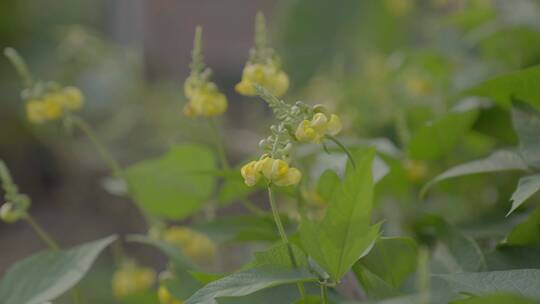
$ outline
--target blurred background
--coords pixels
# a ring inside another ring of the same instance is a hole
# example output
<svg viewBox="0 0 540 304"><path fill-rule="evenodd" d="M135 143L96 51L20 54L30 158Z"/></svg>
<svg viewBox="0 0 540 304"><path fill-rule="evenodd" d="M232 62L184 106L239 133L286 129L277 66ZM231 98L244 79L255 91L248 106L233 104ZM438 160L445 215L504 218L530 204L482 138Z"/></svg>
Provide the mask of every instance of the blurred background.
<svg viewBox="0 0 540 304"><path fill-rule="evenodd" d="M88 100L82 114L96 128L96 132L123 165L162 154L174 143L193 142L211 145L211 136L206 124L183 117L183 82L189 73L190 54L195 25L203 25L204 54L207 65L213 69L213 79L229 99L229 109L221 120L229 157L235 165L259 153L257 143L266 133L272 114L258 99L239 96L234 90L253 42L255 13L265 12L273 45L283 59L283 68L291 78L291 88L284 100L324 104L342 115L345 127L344 141L349 144L374 138L390 157L384 159L393 171L378 187L386 189L378 198L378 214L387 221L386 233L402 234L407 217L421 209L443 213L447 218L480 235L471 219L485 218L496 226L500 224L516 180L514 175L469 177L467 182L441 186L428 204L418 201L417 190L433 176L452 165L485 155L495 147L516 145L516 137L511 128L508 113L494 107L481 112L470 131L446 154L415 154L407 149L409 134L425 122L445 114L455 105L457 92L495 75L540 63L540 1L532 0L362 0L238 0L220 1L198 0L56 0L52 1L4 0L0 2L0 47L14 47L24 56L36 78L80 87ZM86 137L79 133L67 134L60 124L32 125L26 121L20 93L23 84L5 58L0 58L0 157L10 166L15 182L33 198L32 214L66 247L110 234L143 231L142 218L130 200L113 196L103 189L103 180L110 173ZM9 225L0 222L0 275L17 260L46 247L23 222ZM149 263L160 263L153 254L137 247L133 249ZM230 214L243 213L242 207L232 204L219 212ZM111 302L104 295L100 303Z"/></svg>

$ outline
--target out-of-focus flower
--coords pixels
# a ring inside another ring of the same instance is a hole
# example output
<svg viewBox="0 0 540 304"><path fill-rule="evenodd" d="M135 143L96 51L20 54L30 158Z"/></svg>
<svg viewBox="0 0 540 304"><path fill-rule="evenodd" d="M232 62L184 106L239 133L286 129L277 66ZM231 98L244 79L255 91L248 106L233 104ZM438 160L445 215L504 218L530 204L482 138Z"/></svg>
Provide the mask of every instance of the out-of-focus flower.
<svg viewBox="0 0 540 304"><path fill-rule="evenodd" d="M64 88L49 92L37 98L32 98L26 102L26 112L29 121L36 124L40 124L49 121L53 121L61 118L65 114L70 111L76 111L81 109L84 103L84 97L81 91L75 87L64 87Z"/></svg>
<svg viewBox="0 0 540 304"><path fill-rule="evenodd" d="M169 243L178 247L184 255L196 262L202 263L210 261L216 256L216 246L213 241L209 239L206 235L186 227L174 226L166 229L162 235L162 239Z"/></svg>
<svg viewBox="0 0 540 304"><path fill-rule="evenodd" d="M428 168L426 164L422 161L414 160L406 160L404 164L404 168L406 169L407 176L410 181L413 182L418 182L423 180L428 174Z"/></svg>
<svg viewBox="0 0 540 304"><path fill-rule="evenodd" d="M244 179L246 185L249 186L254 186L260 180L261 176L261 172L257 170L257 166L258 162L256 161L252 161L242 167L241 170L241 174Z"/></svg>
<svg viewBox="0 0 540 304"><path fill-rule="evenodd" d="M26 214L26 211L18 208L13 204L9 202L5 202L0 208L0 220L1 220L7 223L13 223L18 221L23 218Z"/></svg>
<svg viewBox="0 0 540 304"><path fill-rule="evenodd" d="M235 90L239 93L246 96L253 96L258 95L254 85L259 85L263 87L273 95L279 97L284 95L289 86L289 79L286 73L280 69L277 65L271 62L265 64L248 62L243 70L242 76L242 80L235 86Z"/></svg>
<svg viewBox="0 0 540 304"><path fill-rule="evenodd" d="M156 278L156 274L154 270L150 268L138 266L133 262L127 262L113 274L112 283L113 294L119 299L124 298L130 295L136 294L150 289L155 282Z"/></svg>
<svg viewBox="0 0 540 304"><path fill-rule="evenodd" d="M173 297L165 285L161 285L158 290L158 298L161 304L182 304L184 303L182 300L176 299Z"/></svg>
<svg viewBox="0 0 540 304"><path fill-rule="evenodd" d="M209 82L193 87L190 85L186 85L187 89L185 91L186 97L189 98L188 102L184 107L184 114L189 117L211 117L220 115L226 111L228 105L226 96L218 91L217 87L213 83Z"/></svg>
<svg viewBox="0 0 540 304"><path fill-rule="evenodd" d="M393 15L399 17L407 15L414 9L415 5L415 0L384 0L384 4L387 10Z"/></svg>

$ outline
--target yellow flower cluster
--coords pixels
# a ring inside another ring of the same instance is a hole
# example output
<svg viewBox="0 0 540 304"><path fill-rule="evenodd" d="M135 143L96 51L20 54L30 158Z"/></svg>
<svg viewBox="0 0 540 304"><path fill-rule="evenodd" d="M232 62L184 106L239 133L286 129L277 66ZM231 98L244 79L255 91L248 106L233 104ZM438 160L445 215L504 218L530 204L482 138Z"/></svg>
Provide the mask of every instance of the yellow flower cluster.
<svg viewBox="0 0 540 304"><path fill-rule="evenodd" d="M165 285L161 285L158 290L158 298L160 303L163 304L183 304L184 302L182 300L176 299L173 297Z"/></svg>
<svg viewBox="0 0 540 304"><path fill-rule="evenodd" d="M423 180L428 174L428 168L425 162L417 160L407 160L404 164L404 168L405 168L408 179L412 182L418 182Z"/></svg>
<svg viewBox="0 0 540 304"><path fill-rule="evenodd" d="M113 294L120 299L130 295L145 291L151 288L156 279L156 274L153 269L139 266L133 263L127 263L114 273L112 280L112 284Z"/></svg>
<svg viewBox="0 0 540 304"><path fill-rule="evenodd" d="M169 243L178 247L184 255L196 262L202 263L210 261L216 256L216 245L205 235L186 227L174 226L167 229L163 232L162 239Z"/></svg>
<svg viewBox="0 0 540 304"><path fill-rule="evenodd" d="M84 96L78 88L72 87L66 87L56 91L46 94L38 99L31 99L27 101L26 108L27 116L30 122L38 124L58 119L62 117L67 111L76 111L83 107L84 100Z"/></svg>
<svg viewBox="0 0 540 304"><path fill-rule="evenodd" d="M258 94L255 89L255 85L259 85L265 88L272 94L278 97L283 96L289 87L289 79L286 73L278 68L274 63L261 64L259 63L249 63L249 61L243 69L242 80L235 86L235 90L240 94L247 96L254 96Z"/></svg>
<svg viewBox="0 0 540 304"><path fill-rule="evenodd" d="M326 114L322 113L316 113L311 120L303 120L298 126L295 132L295 136L297 140L303 142L307 142L320 143L323 137L328 134L333 136L337 134L341 131L342 127L341 121L338 115L331 114L329 118Z"/></svg>
<svg viewBox="0 0 540 304"><path fill-rule="evenodd" d="M257 161L252 161L245 165L241 169L241 173L244 179L245 184L249 186L254 186L263 176L267 181L279 186L290 186L298 184L300 182L302 175L298 169L290 167L286 161L279 159L274 159L270 157L265 157Z"/></svg>
<svg viewBox="0 0 540 304"><path fill-rule="evenodd" d="M184 107L183 111L186 116L191 117L210 117L217 116L225 112L228 105L226 96L219 91L216 85L212 82L198 79L191 75L185 82L184 87L185 94L189 101Z"/></svg>

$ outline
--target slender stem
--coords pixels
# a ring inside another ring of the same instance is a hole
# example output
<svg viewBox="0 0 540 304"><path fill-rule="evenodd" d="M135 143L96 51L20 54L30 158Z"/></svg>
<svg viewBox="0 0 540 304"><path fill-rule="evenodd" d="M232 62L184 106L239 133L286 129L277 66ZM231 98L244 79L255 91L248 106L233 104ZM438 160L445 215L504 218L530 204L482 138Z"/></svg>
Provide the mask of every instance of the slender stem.
<svg viewBox="0 0 540 304"><path fill-rule="evenodd" d="M341 149L345 152L353 167L356 167L356 165L351 153L350 152L338 139L331 135L328 135L328 134L324 136L333 142Z"/></svg>
<svg viewBox="0 0 540 304"><path fill-rule="evenodd" d="M328 298L327 285L323 283L320 284L321 296L321 303L324 304L328 304Z"/></svg>
<svg viewBox="0 0 540 304"><path fill-rule="evenodd" d="M210 127L212 131L217 152L220 159L221 165L224 170L229 170L231 166L230 165L227 159L225 149L219 129L216 122L214 118L209 118L208 121ZM241 202L247 209L255 214L262 215L266 213L266 212L255 205L247 199L242 199Z"/></svg>
<svg viewBox="0 0 540 304"><path fill-rule="evenodd" d="M60 250L60 248L56 241L41 227L29 213L25 217L26 220L39 237L47 244L50 249L55 251Z"/></svg>
<svg viewBox="0 0 540 304"><path fill-rule="evenodd" d="M230 165L227 159L225 150L217 124L214 118L209 118L208 121L214 137L214 140L216 147L223 169L227 170L230 169Z"/></svg>
<svg viewBox="0 0 540 304"><path fill-rule="evenodd" d="M33 79L31 74L26 63L22 57L18 53L15 49L11 48L7 48L3 51L5 55L14 67L20 77L23 81L26 88L30 88L33 84Z"/></svg>
<svg viewBox="0 0 540 304"><path fill-rule="evenodd" d="M105 146L100 141L90 125L85 122L81 117L72 115L68 118L70 118L73 124L75 125L85 133L92 142L96 148L103 160L107 163L111 170L114 176L118 177L122 176L123 171L118 163L111 154Z"/></svg>
<svg viewBox="0 0 540 304"><path fill-rule="evenodd" d="M288 253L292 264L294 268L297 268L298 266L292 247L289 241L280 217L275 200L272 185L268 184L267 188L268 192L269 200L274 219L276 225L280 236L282 241L287 247ZM305 291L304 286L302 282L298 282L297 285L302 299L305 298Z"/></svg>

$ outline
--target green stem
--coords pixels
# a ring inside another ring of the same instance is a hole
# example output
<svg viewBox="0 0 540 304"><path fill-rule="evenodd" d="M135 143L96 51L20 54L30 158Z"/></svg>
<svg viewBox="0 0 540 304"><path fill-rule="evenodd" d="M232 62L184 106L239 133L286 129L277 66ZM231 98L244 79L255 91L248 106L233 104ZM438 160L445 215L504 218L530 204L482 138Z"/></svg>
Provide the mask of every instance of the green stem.
<svg viewBox="0 0 540 304"><path fill-rule="evenodd" d="M323 283L320 284L321 296L321 303L324 304L328 304L328 296L327 285Z"/></svg>
<svg viewBox="0 0 540 304"><path fill-rule="evenodd" d="M5 55L14 67L16 69L17 73L23 81L26 88L32 87L33 83L33 79L25 61L18 53L15 49L11 48L7 48L3 51Z"/></svg>
<svg viewBox="0 0 540 304"><path fill-rule="evenodd" d="M47 244L50 249L55 251L60 250L60 248L56 241L40 226L30 214L26 214L25 218L26 220L39 237Z"/></svg>
<svg viewBox="0 0 540 304"><path fill-rule="evenodd" d="M287 247L288 253L292 264L294 268L297 268L298 266L292 247L289 241L283 225L278 211L273 192L272 185L268 183L267 187L269 199L270 204L275 223L282 241ZM300 294L303 300L305 297L305 291L303 283L299 282L297 284Z"/></svg>
<svg viewBox="0 0 540 304"><path fill-rule="evenodd" d="M217 124L214 118L209 118L208 121L209 124L213 134L214 140L216 147L223 169L227 170L230 169L230 165L227 159L225 150Z"/></svg>
<svg viewBox="0 0 540 304"><path fill-rule="evenodd" d="M208 122L213 134L214 140L222 168L225 170L229 170L231 166L230 165L227 159L225 149L219 129L216 122L214 118L208 118ZM247 199L240 200L241 202L247 209L255 214L262 215L266 214L266 212L255 205Z"/></svg>
<svg viewBox="0 0 540 304"><path fill-rule="evenodd" d="M81 117L73 115L72 114L69 118L73 124L83 131L88 137L94 145L102 158L109 166L114 176L119 177L123 176L123 171L118 163L111 154L105 146L100 141L90 125L84 121Z"/></svg>
<svg viewBox="0 0 540 304"><path fill-rule="evenodd" d="M350 152L338 139L331 135L328 135L328 134L324 136L333 142L341 149L345 152L349 160L354 168L356 168L356 164Z"/></svg>

